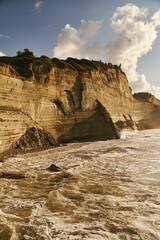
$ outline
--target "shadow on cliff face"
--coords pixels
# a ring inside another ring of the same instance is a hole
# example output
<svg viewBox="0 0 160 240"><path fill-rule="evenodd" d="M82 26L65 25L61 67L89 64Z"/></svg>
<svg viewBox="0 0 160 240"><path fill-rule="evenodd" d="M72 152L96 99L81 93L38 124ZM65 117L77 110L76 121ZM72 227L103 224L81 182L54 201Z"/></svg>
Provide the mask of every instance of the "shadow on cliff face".
<svg viewBox="0 0 160 240"><path fill-rule="evenodd" d="M90 117L83 119L83 121L78 121L78 117L76 119L75 117L75 122L74 126L63 134L57 139L59 143L67 142L80 141L89 141L102 140L115 139L119 139L120 137L116 127L115 126L109 114L100 102L97 99L97 106L93 113ZM86 117L88 113L86 111ZM79 112L80 115L82 113L80 112ZM78 115L78 111L77 114Z"/></svg>
<svg viewBox="0 0 160 240"><path fill-rule="evenodd" d="M73 96L74 104L74 108L75 112L77 110L81 110L82 108L81 102L82 100L82 93L84 88L83 85L82 79L80 76L76 78L76 81L73 87Z"/></svg>
<svg viewBox="0 0 160 240"><path fill-rule="evenodd" d="M144 126L145 129L150 129L152 128L157 129L155 128L159 129L160 127L160 112L155 110L156 111L151 112L146 118L146 119L140 121L140 124Z"/></svg>

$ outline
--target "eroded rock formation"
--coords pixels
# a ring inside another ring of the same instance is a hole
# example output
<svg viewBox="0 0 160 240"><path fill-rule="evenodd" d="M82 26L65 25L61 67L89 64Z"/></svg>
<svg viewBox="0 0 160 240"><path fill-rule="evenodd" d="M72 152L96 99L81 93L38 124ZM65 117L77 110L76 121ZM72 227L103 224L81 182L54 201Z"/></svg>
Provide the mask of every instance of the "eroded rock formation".
<svg viewBox="0 0 160 240"><path fill-rule="evenodd" d="M26 148L32 148L48 146L56 146L57 144L55 140L52 135L48 133L42 129L37 128L33 127L29 129L18 139L18 141L13 142L11 146L10 145L10 149L15 149L22 150Z"/></svg>
<svg viewBox="0 0 160 240"><path fill-rule="evenodd" d="M66 60L51 59L44 56L37 58L29 54L23 54L16 57L1 57L0 62L0 153L12 146L18 146L19 139L27 139L25 134L28 129L42 129L43 133L49 134L58 142L64 142L84 140L111 139L119 137L117 129L135 129L160 127L160 101L154 98L144 101L136 96L132 96L132 92L130 88L125 74L120 67L96 61L91 61L84 59L81 60L70 58ZM31 148L34 143L28 146ZM20 145L27 145L25 143Z"/></svg>

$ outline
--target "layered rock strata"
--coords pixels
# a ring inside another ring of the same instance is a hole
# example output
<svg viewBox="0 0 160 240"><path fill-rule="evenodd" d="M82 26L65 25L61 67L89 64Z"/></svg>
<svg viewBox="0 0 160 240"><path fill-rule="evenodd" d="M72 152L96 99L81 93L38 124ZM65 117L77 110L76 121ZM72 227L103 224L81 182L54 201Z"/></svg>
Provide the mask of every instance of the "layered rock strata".
<svg viewBox="0 0 160 240"><path fill-rule="evenodd" d="M0 62L0 153L12 146L17 146L18 139L22 138L21 136L25 134L28 129L40 129L53 137L56 142L65 142L85 140L110 139L119 137L117 129L130 129L151 128L160 127L160 100L144 101L134 97L130 88L125 74L120 67L100 62L86 60L84 59L80 60L69 58L65 61L56 59L50 59L44 56L37 58L29 54L16 57L1 57Z"/></svg>

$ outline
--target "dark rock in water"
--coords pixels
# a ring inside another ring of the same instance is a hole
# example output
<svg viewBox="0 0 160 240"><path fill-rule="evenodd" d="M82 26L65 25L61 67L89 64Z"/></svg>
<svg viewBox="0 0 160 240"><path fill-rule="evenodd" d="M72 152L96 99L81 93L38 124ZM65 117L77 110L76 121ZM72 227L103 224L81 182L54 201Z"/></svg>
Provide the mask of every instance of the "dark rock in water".
<svg viewBox="0 0 160 240"><path fill-rule="evenodd" d="M18 232L18 235L19 239L27 240L26 239L44 240L44 238L40 236L39 235L36 231L33 226L17 225L16 228L16 232ZM23 236L27 236L26 238Z"/></svg>
<svg viewBox="0 0 160 240"><path fill-rule="evenodd" d="M20 179L25 178L25 177L24 173L14 172L1 172L0 174L0 178L15 179Z"/></svg>
<svg viewBox="0 0 160 240"><path fill-rule="evenodd" d="M46 169L53 172L58 172L62 170L57 166L53 164L51 164L49 168Z"/></svg>
<svg viewBox="0 0 160 240"><path fill-rule="evenodd" d="M8 226L4 224L0 224L0 239L4 240L8 240L11 239L13 231L12 233L12 231Z"/></svg>
<svg viewBox="0 0 160 240"><path fill-rule="evenodd" d="M130 119L125 119L127 120L123 121L120 120L115 123L116 126L119 131L126 130L142 130L144 129L143 126L142 126L139 124L138 124L134 121Z"/></svg>

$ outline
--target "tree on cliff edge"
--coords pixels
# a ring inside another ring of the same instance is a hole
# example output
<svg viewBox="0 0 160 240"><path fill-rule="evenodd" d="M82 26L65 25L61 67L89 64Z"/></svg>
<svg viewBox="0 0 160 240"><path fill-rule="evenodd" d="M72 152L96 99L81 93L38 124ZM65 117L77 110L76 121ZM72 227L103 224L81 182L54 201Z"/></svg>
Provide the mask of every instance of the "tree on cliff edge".
<svg viewBox="0 0 160 240"><path fill-rule="evenodd" d="M33 52L26 48L25 48L23 52L22 51L18 51L17 54L17 56L21 56L30 57L34 57L34 56Z"/></svg>

